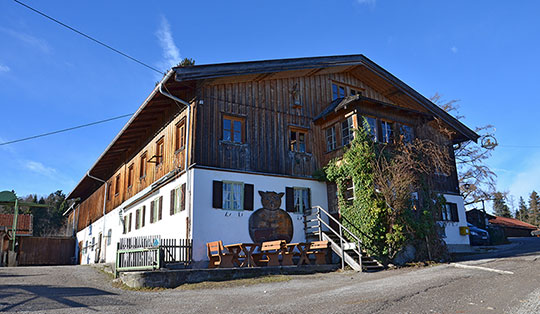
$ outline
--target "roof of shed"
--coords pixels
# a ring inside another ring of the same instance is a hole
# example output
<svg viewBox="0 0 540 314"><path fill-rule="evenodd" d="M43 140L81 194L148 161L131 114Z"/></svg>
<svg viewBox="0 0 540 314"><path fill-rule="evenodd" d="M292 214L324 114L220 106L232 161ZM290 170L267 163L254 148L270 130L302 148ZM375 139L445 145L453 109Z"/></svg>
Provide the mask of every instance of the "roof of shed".
<svg viewBox="0 0 540 314"><path fill-rule="evenodd" d="M492 224L499 225L504 227L508 227L526 229L528 229L535 230L539 228L531 224L513 218L509 218L498 216L494 216L496 217L488 221Z"/></svg>

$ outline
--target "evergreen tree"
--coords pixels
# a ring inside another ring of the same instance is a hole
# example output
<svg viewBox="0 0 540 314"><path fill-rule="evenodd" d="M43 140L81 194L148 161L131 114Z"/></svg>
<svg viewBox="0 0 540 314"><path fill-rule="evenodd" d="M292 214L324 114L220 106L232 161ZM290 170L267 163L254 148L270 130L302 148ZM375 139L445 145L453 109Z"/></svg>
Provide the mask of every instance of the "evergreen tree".
<svg viewBox="0 0 540 314"><path fill-rule="evenodd" d="M507 204L506 203L505 196L503 193L499 192L495 192L493 195L493 209L496 216L498 216L510 218L512 217L510 210Z"/></svg>
<svg viewBox="0 0 540 314"><path fill-rule="evenodd" d="M529 215L527 206L523 198L524 197L520 197L518 207L518 209L516 213L516 219L518 219L525 222L529 220Z"/></svg>
<svg viewBox="0 0 540 314"><path fill-rule="evenodd" d="M537 192L533 190L530 195L529 198L529 218L528 222L534 225L538 225L539 220L540 208L540 197Z"/></svg>

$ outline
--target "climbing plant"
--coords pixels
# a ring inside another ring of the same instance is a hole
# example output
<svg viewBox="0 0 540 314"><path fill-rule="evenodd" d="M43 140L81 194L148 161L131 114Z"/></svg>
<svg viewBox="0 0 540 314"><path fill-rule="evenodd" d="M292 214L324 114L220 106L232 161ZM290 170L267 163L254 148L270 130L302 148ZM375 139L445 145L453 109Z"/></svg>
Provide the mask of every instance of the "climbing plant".
<svg viewBox="0 0 540 314"><path fill-rule="evenodd" d="M445 201L435 193L435 176L449 176L453 170L451 166L448 137L432 126L424 125L417 128L417 138L407 143L403 138L396 139L395 144L378 143L373 140L373 136L366 131L368 122L364 121L365 128L356 129L354 139L341 158L332 160L324 169L327 180L335 182L338 188L338 202L344 225L358 236L369 253L376 256L386 265L407 244L422 241L428 252L433 243L438 243L436 217ZM354 188L354 198L349 194L351 183Z"/></svg>

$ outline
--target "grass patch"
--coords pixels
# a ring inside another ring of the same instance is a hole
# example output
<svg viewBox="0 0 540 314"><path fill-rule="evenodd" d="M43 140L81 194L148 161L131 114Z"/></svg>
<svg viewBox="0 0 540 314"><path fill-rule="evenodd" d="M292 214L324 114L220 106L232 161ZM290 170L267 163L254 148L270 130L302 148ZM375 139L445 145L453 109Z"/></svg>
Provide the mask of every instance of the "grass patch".
<svg viewBox="0 0 540 314"><path fill-rule="evenodd" d="M269 283L282 282L290 281L292 279L288 276L284 275L277 275L273 276L268 276L253 278L240 279L225 281L208 281L197 283L187 284L183 284L175 289L182 290L193 290L214 289L227 288L231 287L246 286Z"/></svg>

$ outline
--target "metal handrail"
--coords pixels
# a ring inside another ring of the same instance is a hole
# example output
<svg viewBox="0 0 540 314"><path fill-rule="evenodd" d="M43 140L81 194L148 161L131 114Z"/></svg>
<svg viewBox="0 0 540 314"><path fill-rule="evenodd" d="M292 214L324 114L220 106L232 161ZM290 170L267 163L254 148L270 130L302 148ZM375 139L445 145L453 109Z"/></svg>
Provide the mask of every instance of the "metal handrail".
<svg viewBox="0 0 540 314"><path fill-rule="evenodd" d="M362 256L360 243L361 245L362 241L359 238L326 211L322 207L318 206L313 206L312 209L318 209L316 214L319 226L319 234L322 235L322 230L320 226L321 222L323 224L331 231L337 236L339 237L340 241L340 245L342 256L341 255L342 263L342 268L344 268L344 259L345 261L344 254L345 256L344 242L351 242L346 240L343 236L342 230L345 230L350 236L356 240L356 249L352 248L353 251L357 253L358 257L358 261L360 266L362 265ZM325 214L336 223L339 227L339 233L335 231L332 227L323 220L320 214L321 210Z"/></svg>
<svg viewBox="0 0 540 314"><path fill-rule="evenodd" d="M357 236L344 226L335 218L332 216L320 206L313 206L312 209L316 208L324 213L335 222L342 228L346 231L356 240L361 243L363 242L357 237ZM331 231L335 232L334 230ZM329 225L328 227L330 228ZM326 223L325 224L326 226Z"/></svg>

